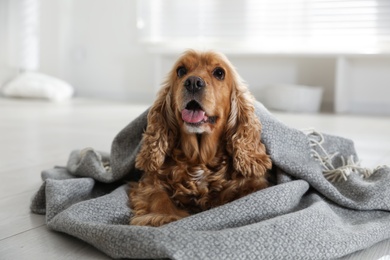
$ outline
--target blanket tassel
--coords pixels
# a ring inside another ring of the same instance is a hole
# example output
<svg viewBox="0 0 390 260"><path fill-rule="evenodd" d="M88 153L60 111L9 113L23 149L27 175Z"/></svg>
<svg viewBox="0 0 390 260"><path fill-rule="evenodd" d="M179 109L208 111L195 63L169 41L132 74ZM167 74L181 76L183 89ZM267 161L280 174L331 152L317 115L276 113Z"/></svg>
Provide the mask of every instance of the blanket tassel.
<svg viewBox="0 0 390 260"><path fill-rule="evenodd" d="M332 162L333 158L340 154L337 152L333 154L328 154L328 153L323 146L324 140L324 136L320 133L312 129L302 130L309 138L310 146L312 147L311 151L311 155L316 161L320 162L323 169L323 174L326 179L331 182L338 182L342 180L347 181L348 177L351 173L356 173L360 174L364 178L368 178L374 173L378 170L386 166L383 165L377 167L374 169L366 168L361 166L361 162L355 160L353 155L349 156L346 160L344 156L339 156L341 160L342 166L335 168ZM319 152L314 149L314 147L319 147L323 154L322 157Z"/></svg>

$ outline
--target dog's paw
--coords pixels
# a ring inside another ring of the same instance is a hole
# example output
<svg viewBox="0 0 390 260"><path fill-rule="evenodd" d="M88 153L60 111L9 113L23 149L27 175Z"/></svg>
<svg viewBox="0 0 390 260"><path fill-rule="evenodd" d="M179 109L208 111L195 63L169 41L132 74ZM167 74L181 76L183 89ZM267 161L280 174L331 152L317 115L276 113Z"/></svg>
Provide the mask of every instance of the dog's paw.
<svg viewBox="0 0 390 260"><path fill-rule="evenodd" d="M138 216L133 217L130 221L130 225L148 226L158 227L180 219L184 217L176 215L159 214L152 213L144 215Z"/></svg>

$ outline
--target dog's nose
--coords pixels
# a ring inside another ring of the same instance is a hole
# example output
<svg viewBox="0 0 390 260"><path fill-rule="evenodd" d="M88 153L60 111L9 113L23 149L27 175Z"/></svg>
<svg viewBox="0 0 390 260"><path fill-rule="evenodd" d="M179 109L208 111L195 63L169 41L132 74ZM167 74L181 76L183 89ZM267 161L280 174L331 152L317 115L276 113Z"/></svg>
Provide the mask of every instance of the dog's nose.
<svg viewBox="0 0 390 260"><path fill-rule="evenodd" d="M195 76L191 76L187 78L184 83L185 88L190 92L194 93L199 91L203 88L205 87L205 83L203 79L199 77Z"/></svg>

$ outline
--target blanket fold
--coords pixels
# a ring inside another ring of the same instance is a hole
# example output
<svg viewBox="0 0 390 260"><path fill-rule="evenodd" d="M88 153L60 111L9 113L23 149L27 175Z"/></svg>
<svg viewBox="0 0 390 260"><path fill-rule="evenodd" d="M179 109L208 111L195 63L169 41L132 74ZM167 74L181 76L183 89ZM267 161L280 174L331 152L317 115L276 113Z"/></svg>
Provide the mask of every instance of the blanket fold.
<svg viewBox="0 0 390 260"><path fill-rule="evenodd" d="M51 229L69 234L87 242L113 258L160 258L183 259L328 259L340 257L365 248L390 237L390 167L378 168L365 178L353 171L345 181L329 182L324 175L324 166L313 153L322 155L324 148L328 154L337 154L332 160L334 167L340 167L344 161L339 158L357 157L352 140L323 134L324 141L320 147L311 145L311 141L316 137L286 126L275 118L262 104L256 103L256 113L263 126L262 139L273 162L277 184L232 202L157 228L133 226L128 225L131 214L128 202L128 181L138 181L142 173L135 169L135 158L139 150L142 134L147 124L147 111L131 122L114 138L110 154L97 151L91 148L76 150L71 153L66 167L56 167L42 172L43 184L32 200L31 210L36 213L46 215L47 226Z"/></svg>

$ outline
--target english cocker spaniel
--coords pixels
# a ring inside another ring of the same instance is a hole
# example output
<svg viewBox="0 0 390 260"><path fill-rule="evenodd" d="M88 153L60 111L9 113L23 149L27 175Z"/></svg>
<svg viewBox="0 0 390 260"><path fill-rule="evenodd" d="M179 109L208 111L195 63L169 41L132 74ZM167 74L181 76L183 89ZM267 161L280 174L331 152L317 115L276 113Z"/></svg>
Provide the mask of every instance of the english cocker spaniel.
<svg viewBox="0 0 390 260"><path fill-rule="evenodd" d="M200 52L189 50L180 57L169 74L148 114L148 124L142 140L142 145L136 159L136 167L144 172L141 180L130 188L130 202L133 212L130 224L139 225L159 226L226 203L268 186L267 171L271 168L272 163L260 139L261 131L261 124L254 112L254 99L231 64L224 55L214 52Z"/></svg>

